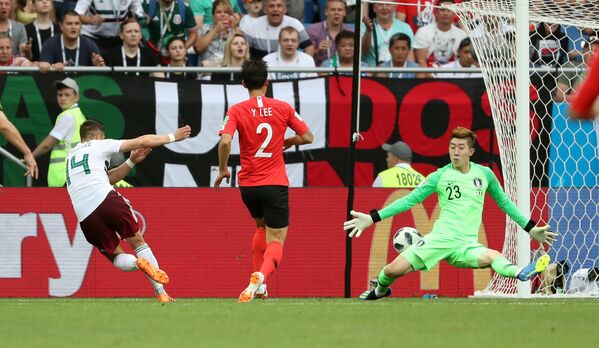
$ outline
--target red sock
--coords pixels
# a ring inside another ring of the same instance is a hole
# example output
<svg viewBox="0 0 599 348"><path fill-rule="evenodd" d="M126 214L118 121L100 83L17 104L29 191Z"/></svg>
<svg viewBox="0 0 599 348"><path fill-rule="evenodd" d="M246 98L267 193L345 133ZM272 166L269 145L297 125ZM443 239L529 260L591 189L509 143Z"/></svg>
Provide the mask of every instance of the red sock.
<svg viewBox="0 0 599 348"><path fill-rule="evenodd" d="M259 271L264 275L265 279L277 268L282 258L283 252L283 245L277 241L273 241L268 244L266 250L264 254L264 261Z"/></svg>
<svg viewBox="0 0 599 348"><path fill-rule="evenodd" d="M266 243L265 228L256 228L252 243L253 263L253 272L259 271L264 259L264 253L266 249Z"/></svg>

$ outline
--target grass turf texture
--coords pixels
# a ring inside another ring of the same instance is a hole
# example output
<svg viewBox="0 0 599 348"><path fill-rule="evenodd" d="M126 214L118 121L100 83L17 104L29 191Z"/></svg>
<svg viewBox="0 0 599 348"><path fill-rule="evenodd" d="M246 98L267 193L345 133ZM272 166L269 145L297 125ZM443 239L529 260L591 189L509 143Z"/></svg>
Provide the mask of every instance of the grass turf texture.
<svg viewBox="0 0 599 348"><path fill-rule="evenodd" d="M368 302L351 299L324 299L277 299L259 300L246 304L238 304L235 299L180 299L177 303L161 305L152 299L0 299L0 346L5 347L274 347L286 348L343 347L450 347L591 347L596 345L596 331L598 323L599 299L534 299L530 300L482 299L390 299Z"/></svg>

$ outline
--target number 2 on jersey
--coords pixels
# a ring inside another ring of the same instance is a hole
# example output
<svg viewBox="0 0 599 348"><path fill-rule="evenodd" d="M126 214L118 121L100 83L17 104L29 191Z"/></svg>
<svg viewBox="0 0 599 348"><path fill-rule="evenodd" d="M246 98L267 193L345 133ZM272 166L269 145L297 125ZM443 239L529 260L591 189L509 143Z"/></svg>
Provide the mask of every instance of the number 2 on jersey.
<svg viewBox="0 0 599 348"><path fill-rule="evenodd" d="M82 158L82 160L78 161L75 160L75 155L71 158L67 158L66 167L66 177L67 185L71 184L70 180L69 171L69 166L70 168L71 169L75 169L78 167L82 166L83 170L86 175L91 173L91 170L90 170L88 158L89 158L89 154L84 154Z"/></svg>
<svg viewBox="0 0 599 348"><path fill-rule="evenodd" d="M268 158L272 157L272 153L270 152L265 152L264 150L269 144L272 139L272 133L273 133L271 125L267 123L260 123L257 128L256 133L261 135L263 130L266 130L266 137L260 148L258 150L255 155L255 157L262 158Z"/></svg>

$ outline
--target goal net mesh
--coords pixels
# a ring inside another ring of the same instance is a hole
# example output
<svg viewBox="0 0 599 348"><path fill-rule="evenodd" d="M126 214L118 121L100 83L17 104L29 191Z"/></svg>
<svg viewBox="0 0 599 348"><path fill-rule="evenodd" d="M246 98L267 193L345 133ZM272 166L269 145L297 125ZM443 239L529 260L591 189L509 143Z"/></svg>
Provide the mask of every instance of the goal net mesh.
<svg viewBox="0 0 599 348"><path fill-rule="evenodd" d="M596 123L571 121L567 119L567 100L580 84L593 50L599 43L596 38L599 27L599 1L583 0L530 0L529 5L529 28L530 102L531 216L538 221L549 224L560 233L558 241L548 252L554 262L545 273L532 282L533 293L556 294L571 292L585 296L574 288L578 282L571 276L576 272L599 266L599 188L598 140ZM515 34L515 0L471 0L450 6L458 15L471 40L482 71L490 102L502 163L504 186L507 194L516 201L516 168L525 164L516 162ZM485 290L478 291L476 295L516 295L516 280L494 275ZM516 262L516 243L517 225L508 217L503 252L511 262ZM534 242L530 250L538 249Z"/></svg>

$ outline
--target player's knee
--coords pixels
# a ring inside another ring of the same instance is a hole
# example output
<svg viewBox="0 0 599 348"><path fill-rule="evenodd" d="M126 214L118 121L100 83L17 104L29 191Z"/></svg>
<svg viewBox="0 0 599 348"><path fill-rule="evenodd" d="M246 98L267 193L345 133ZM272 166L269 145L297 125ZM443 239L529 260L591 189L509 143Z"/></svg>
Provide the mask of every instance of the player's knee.
<svg viewBox="0 0 599 348"><path fill-rule="evenodd" d="M413 270L412 265L404 257L398 256L395 260L386 266L385 266L383 271L386 276L393 278L397 278L409 273Z"/></svg>
<svg viewBox="0 0 599 348"><path fill-rule="evenodd" d="M480 267L486 267L490 266L493 260L498 257L502 257L503 256L499 251L493 250L489 250L485 251L479 258L478 262Z"/></svg>

